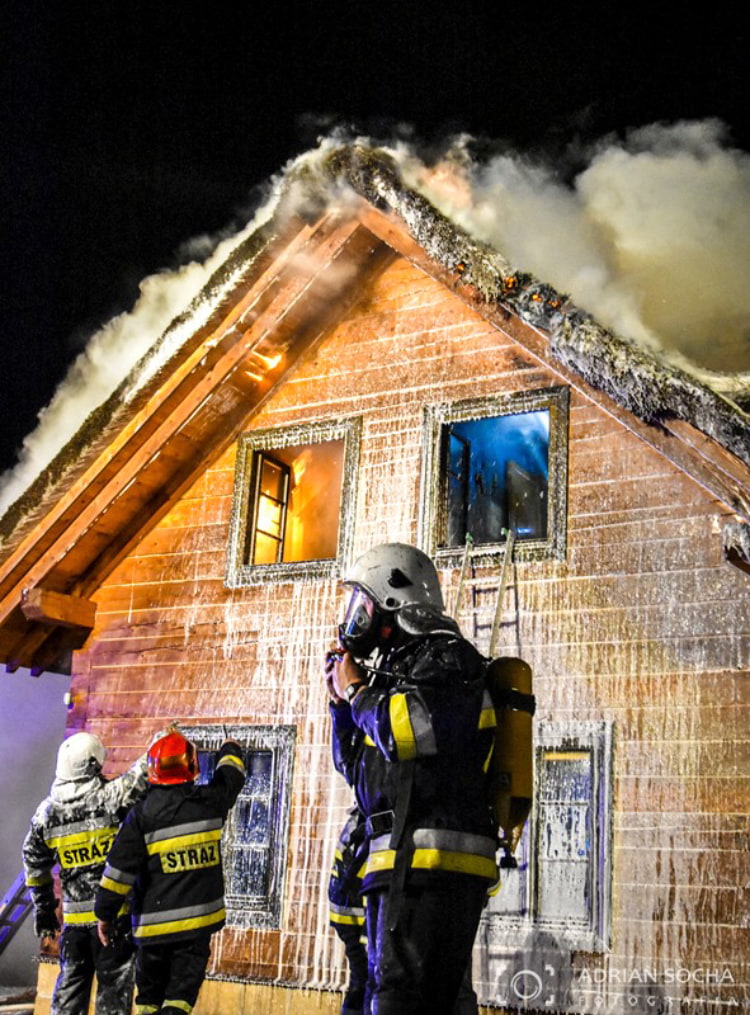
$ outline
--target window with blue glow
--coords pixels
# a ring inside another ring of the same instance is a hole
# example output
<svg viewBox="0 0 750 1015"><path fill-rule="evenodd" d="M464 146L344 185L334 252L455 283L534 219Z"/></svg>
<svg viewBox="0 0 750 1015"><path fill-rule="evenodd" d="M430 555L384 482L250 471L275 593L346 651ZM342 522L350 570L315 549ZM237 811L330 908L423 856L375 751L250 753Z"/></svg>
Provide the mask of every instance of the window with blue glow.
<svg viewBox="0 0 750 1015"><path fill-rule="evenodd" d="M488 557L501 552L510 531L515 535L516 554L520 559L549 555L564 556L566 540L566 506L568 389L556 388L516 393L427 408L421 518L421 543L441 563L454 563L468 542L481 554Z"/></svg>

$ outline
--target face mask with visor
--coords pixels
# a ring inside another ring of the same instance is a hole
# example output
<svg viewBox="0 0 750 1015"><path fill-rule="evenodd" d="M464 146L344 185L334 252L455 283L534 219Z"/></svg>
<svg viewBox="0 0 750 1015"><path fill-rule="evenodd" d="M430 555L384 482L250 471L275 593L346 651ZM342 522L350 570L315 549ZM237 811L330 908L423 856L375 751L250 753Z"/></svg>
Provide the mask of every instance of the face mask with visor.
<svg viewBox="0 0 750 1015"><path fill-rule="evenodd" d="M350 597L343 622L339 627L339 637L341 646L357 658L363 659L370 655L377 645L381 622L381 614L377 605L367 592L355 586Z"/></svg>

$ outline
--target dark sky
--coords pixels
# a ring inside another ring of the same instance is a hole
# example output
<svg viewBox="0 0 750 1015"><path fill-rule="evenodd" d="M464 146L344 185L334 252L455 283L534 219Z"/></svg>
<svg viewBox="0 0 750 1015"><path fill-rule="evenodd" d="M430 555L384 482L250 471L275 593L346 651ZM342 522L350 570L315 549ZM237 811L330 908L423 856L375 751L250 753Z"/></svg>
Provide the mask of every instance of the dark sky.
<svg viewBox="0 0 750 1015"><path fill-rule="evenodd" d="M734 145L750 151L747 14L722 15L723 5L703 9L697 18L655 9L640 21L632 5L616 11L567 4L534 16L497 3L453 2L441 15L430 3L428 18L404 3L329 5L324 2L295 4L150 0L60 3L14 0L4 8L0 58L4 171L2 175L3 243L0 399L3 415L0 468L7 466L88 335L135 300L139 279L174 262L179 245L198 233L212 233L246 217L256 185L313 142L326 123L351 123L377 134L405 122L427 143L458 129L532 148L557 149L577 136L586 139L659 120L718 117L728 124Z"/></svg>

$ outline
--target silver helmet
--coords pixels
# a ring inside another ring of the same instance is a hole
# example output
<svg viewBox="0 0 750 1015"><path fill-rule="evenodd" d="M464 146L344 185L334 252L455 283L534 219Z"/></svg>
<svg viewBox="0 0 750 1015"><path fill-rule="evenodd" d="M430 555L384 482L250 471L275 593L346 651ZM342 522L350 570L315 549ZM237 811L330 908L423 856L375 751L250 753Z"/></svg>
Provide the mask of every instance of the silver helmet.
<svg viewBox="0 0 750 1015"><path fill-rule="evenodd" d="M409 611L426 611L431 617L442 613L443 601L436 569L428 556L413 546L399 543L388 543L374 547L359 558L344 577L343 582L353 590L348 603L344 620L339 629L340 643L357 658L365 658L377 648L383 648L393 637L397 626L408 633L416 633L400 620Z"/></svg>
<svg viewBox="0 0 750 1015"><path fill-rule="evenodd" d="M383 610L393 611L410 604L419 604L433 607L439 611L443 611L444 605L436 568L429 556L414 546L401 543L385 543L374 547L358 558L343 579L344 584L364 589Z"/></svg>

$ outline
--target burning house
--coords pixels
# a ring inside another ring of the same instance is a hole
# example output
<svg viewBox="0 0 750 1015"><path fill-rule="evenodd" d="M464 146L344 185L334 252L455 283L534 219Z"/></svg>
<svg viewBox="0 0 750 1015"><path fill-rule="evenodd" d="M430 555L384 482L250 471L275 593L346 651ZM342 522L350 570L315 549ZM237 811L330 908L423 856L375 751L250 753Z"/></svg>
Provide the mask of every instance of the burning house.
<svg viewBox="0 0 750 1015"><path fill-rule="evenodd" d="M0 656L9 668L71 669L70 730L90 729L110 745L111 773L127 767L158 728L175 719L200 745L206 766L226 730L245 745L250 773L225 837L229 923L216 940L198 1011L336 1012L344 954L327 927L327 883L333 848L351 793L332 769L322 663L344 603L338 580L345 563L378 541L413 541L434 555L449 606L455 603L462 564L469 568L457 619L484 652L495 629L497 654L523 656L535 673L535 804L517 858L485 911L475 949L474 981L482 1003L523 1010L587 1011L715 1010L746 998L748 938L743 871L747 850L747 668L750 657L750 419L737 404L613 334L544 283L514 271L501 253L471 238L407 184L387 153L353 144L328 150L310 180L304 164L292 169L272 217L236 247L213 278L0 521ZM44 1013L56 972L54 962L40 965L38 1015Z"/></svg>

